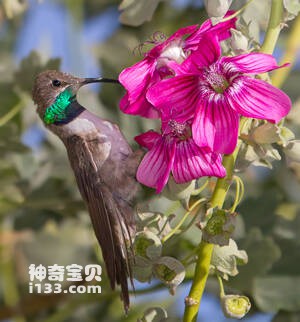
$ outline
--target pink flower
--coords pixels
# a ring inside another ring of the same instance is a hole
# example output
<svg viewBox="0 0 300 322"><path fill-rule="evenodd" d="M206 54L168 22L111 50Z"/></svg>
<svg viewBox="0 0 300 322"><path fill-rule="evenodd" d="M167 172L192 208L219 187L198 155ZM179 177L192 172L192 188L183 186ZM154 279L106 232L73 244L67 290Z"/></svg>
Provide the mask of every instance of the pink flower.
<svg viewBox="0 0 300 322"><path fill-rule="evenodd" d="M180 29L163 42L157 45L148 52L143 60L130 67L123 70L119 77L119 81L125 88L127 92L120 102L120 108L125 113L142 116L150 118L159 118L159 111L147 100L146 95L148 88L165 78L175 75L176 66L182 63L188 56L192 52L198 49L199 41L206 32L213 32L217 34L220 41L230 37L230 29L235 27L236 17L225 22L221 22L213 27L210 20L205 21L199 29L197 24ZM232 12L227 13L231 14Z"/></svg>
<svg viewBox="0 0 300 322"><path fill-rule="evenodd" d="M139 144L149 150L144 157L137 171L137 180L145 185L156 189L156 193L160 193L166 184L170 174L172 172L175 182L180 183L184 183L205 176L211 176L224 177L226 172L221 163L221 156L210 151L209 148L199 148L195 143L191 135L191 127L189 122L183 123L179 123L175 120L169 119L165 124L162 135L153 131L149 131L138 136L135 139Z"/></svg>
<svg viewBox="0 0 300 322"><path fill-rule="evenodd" d="M159 110L171 109L174 116L175 114L181 123L193 117L192 132L195 143L200 147L207 146L213 151L226 154L232 153L237 144L239 120L240 115L252 118L263 119L276 123L289 113L291 106L291 101L285 93L266 82L255 78L250 75L268 72L279 67L272 55L257 53L246 54L233 57L221 57L221 50L217 37L210 33L202 37L199 41L199 49L191 54L176 70L177 76L169 79L163 80L151 87L147 93L147 99Z"/></svg>

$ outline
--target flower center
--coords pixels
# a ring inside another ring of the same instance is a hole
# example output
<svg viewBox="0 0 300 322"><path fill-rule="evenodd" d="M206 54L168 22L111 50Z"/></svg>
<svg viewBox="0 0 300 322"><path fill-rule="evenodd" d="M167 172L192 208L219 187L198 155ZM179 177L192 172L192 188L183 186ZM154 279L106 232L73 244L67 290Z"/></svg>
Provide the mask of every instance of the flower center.
<svg viewBox="0 0 300 322"><path fill-rule="evenodd" d="M204 71L204 78L206 81L216 93L222 93L228 88L230 84L225 75L221 72L216 64L214 64L210 66Z"/></svg>
<svg viewBox="0 0 300 322"><path fill-rule="evenodd" d="M182 141L186 140L192 136L192 133L190 125L186 123L180 123L174 120L169 120L168 125L171 131L171 135L176 138Z"/></svg>

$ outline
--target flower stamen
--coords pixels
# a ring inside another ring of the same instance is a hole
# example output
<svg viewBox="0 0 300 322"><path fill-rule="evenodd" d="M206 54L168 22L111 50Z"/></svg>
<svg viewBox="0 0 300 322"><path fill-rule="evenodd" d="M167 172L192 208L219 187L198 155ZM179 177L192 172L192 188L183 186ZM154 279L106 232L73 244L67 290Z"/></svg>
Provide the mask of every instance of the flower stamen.
<svg viewBox="0 0 300 322"><path fill-rule="evenodd" d="M212 65L204 71L204 75L205 80L211 87L216 93L222 93L229 87L230 83L222 73L221 74L216 64L214 64Z"/></svg>
<svg viewBox="0 0 300 322"><path fill-rule="evenodd" d="M186 140L192 136L191 128L189 124L185 123L180 123L174 120L169 120L168 125L170 127L172 136L178 139L183 141Z"/></svg>

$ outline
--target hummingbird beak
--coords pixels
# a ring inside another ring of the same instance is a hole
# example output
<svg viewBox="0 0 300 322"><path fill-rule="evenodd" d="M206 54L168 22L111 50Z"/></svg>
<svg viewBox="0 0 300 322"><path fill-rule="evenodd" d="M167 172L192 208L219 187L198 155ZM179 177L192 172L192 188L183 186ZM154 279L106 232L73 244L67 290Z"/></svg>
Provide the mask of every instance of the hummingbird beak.
<svg viewBox="0 0 300 322"><path fill-rule="evenodd" d="M116 79L104 78L100 77L98 78L85 78L81 83L81 85L84 85L92 83L118 83L119 85L119 81Z"/></svg>

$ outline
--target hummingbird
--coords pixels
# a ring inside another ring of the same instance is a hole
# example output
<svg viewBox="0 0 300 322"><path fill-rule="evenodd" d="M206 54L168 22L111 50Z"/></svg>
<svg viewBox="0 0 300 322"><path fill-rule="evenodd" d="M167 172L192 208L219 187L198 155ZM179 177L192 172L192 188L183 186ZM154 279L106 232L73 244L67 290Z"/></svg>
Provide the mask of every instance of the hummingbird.
<svg viewBox="0 0 300 322"><path fill-rule="evenodd" d="M77 92L81 86L92 83L118 83L117 80L106 78L79 78L66 73L53 70L47 70L37 75L32 92L33 100L37 106L37 112L46 127L61 139L66 148L70 164L73 170L79 190L89 212L96 237L101 247L104 260L111 288L115 290L116 284L121 286L121 296L126 313L129 308L128 278L133 288L132 272L130 263L133 257L132 241L135 233L135 225L133 205L134 198L138 191L138 184L135 178L136 172L141 156L133 151L117 125L95 115L79 104L76 98Z"/></svg>

